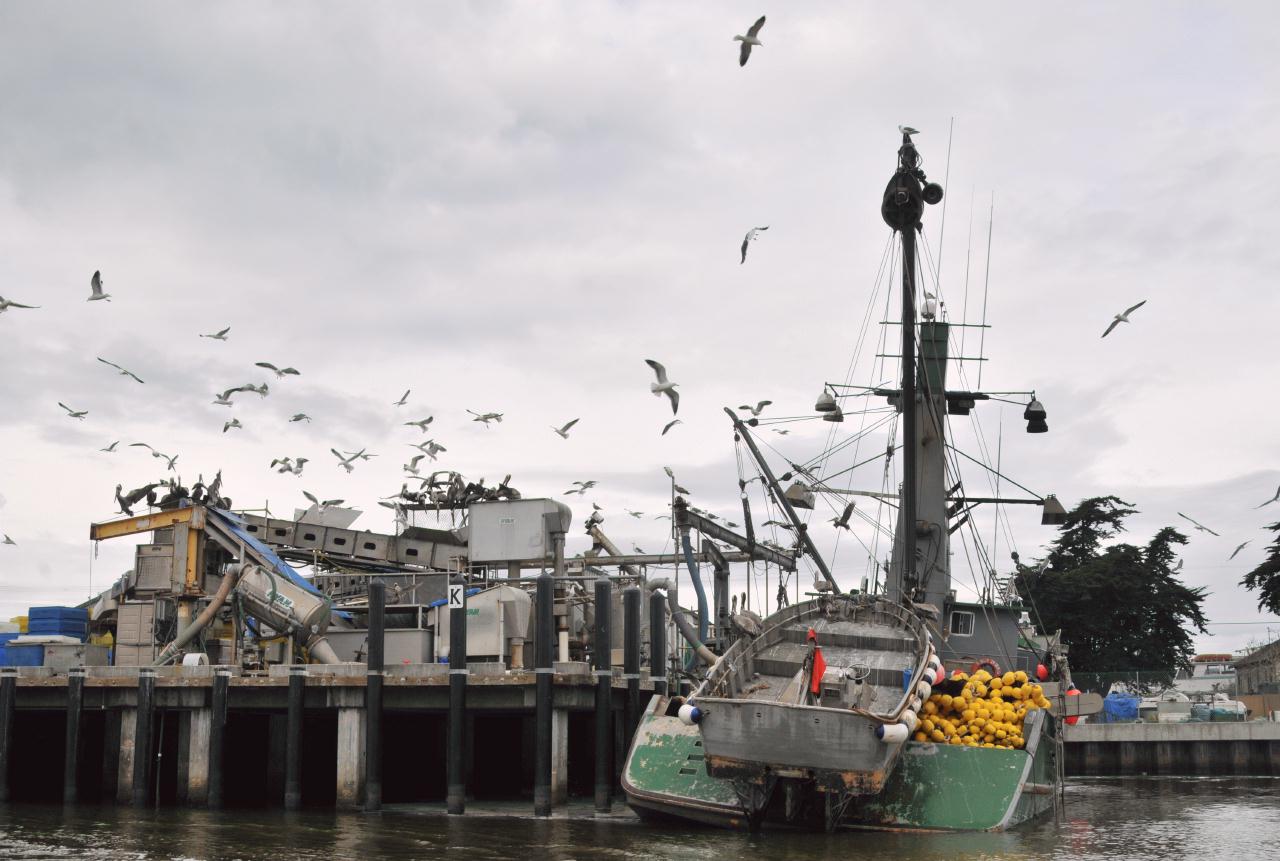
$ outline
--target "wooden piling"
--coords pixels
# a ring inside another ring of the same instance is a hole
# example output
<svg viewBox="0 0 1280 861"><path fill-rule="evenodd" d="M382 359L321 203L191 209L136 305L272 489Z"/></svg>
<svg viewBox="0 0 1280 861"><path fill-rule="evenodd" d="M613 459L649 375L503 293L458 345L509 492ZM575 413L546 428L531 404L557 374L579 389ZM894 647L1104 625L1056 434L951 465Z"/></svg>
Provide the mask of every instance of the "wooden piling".
<svg viewBox="0 0 1280 861"><path fill-rule="evenodd" d="M219 809L223 804L223 781L225 734L227 716L229 687L231 670L220 667L215 670L211 694L211 699L207 788L207 803L210 808Z"/></svg>
<svg viewBox="0 0 1280 861"><path fill-rule="evenodd" d="M612 683L611 584L607 577L602 576L595 581L594 589L595 605L595 631L593 647L594 666L596 677L595 716L595 808L598 813L610 813L613 787L612 750Z"/></svg>
<svg viewBox="0 0 1280 861"><path fill-rule="evenodd" d="M63 799L65 804L75 804L78 800L78 777L85 674L83 667L69 669L68 675L63 790Z"/></svg>
<svg viewBox="0 0 1280 861"><path fill-rule="evenodd" d="M7 668L0 671L0 802L7 802L10 798L10 782L9 778L12 744L17 673L16 669Z"/></svg>
<svg viewBox="0 0 1280 861"><path fill-rule="evenodd" d="M289 667L287 711L286 719L285 742L284 809L295 810L301 807L302 792L301 783L301 755L305 701L306 669L305 664Z"/></svg>
<svg viewBox="0 0 1280 861"><path fill-rule="evenodd" d="M449 607L450 638L449 655L449 706L447 764L447 813L455 815L465 814L465 774L464 770L466 689L467 680L466 593L466 582L459 578L451 581L447 588L450 594Z"/></svg>
<svg viewBox="0 0 1280 861"><path fill-rule="evenodd" d="M140 672L138 681L132 781L132 806L137 807L145 807L151 805L152 765L151 758L156 676L155 670L150 667L143 667Z"/></svg>
<svg viewBox="0 0 1280 861"><path fill-rule="evenodd" d="M552 718L553 651L556 634L554 612L554 578L546 571L537 577L536 608L535 730L534 816L549 816L551 812Z"/></svg>
<svg viewBox="0 0 1280 861"><path fill-rule="evenodd" d="M372 811L382 809L382 740L383 688L385 661L385 608L386 592L384 583L371 581L368 587L368 601L369 605L366 689L366 751L365 764L366 770L365 789L366 809Z"/></svg>
<svg viewBox="0 0 1280 861"><path fill-rule="evenodd" d="M650 675L655 695L665 695L667 691L667 652L665 596L658 592L651 592L650 598Z"/></svg>
<svg viewBox="0 0 1280 861"><path fill-rule="evenodd" d="M640 712L640 685L641 619L641 594L638 586L629 586L623 593L624 674L627 690L624 730L625 739L631 739L637 726Z"/></svg>

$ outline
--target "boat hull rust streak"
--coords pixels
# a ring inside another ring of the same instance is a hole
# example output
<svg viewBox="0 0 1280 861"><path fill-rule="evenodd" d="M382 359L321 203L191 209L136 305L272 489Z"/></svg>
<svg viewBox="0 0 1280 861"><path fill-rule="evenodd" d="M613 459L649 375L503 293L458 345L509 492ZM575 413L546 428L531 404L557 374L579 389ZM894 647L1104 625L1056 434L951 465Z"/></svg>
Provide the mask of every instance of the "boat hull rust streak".
<svg viewBox="0 0 1280 861"><path fill-rule="evenodd" d="M840 828L915 831L1003 831L1053 809L1055 772L1052 720L1036 719L1025 750L982 749L955 745L907 742L880 795L851 805L839 824ZM674 817L723 828L742 829L749 825L731 781L708 775L699 730L665 714L668 698L653 697L634 738L621 781L631 807L643 817ZM770 817L767 827L789 825Z"/></svg>

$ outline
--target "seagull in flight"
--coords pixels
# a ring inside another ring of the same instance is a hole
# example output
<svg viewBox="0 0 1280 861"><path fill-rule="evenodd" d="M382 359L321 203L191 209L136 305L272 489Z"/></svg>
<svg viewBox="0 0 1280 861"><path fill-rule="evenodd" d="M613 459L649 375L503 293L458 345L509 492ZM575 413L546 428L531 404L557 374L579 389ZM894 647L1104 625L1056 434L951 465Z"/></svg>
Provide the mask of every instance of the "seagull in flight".
<svg viewBox="0 0 1280 861"><path fill-rule="evenodd" d="M1113 320L1104 332L1101 337L1105 338L1119 323L1123 322L1127 323L1130 322L1129 315L1145 304L1147 300L1143 300L1138 303L1130 307L1123 312L1115 315Z"/></svg>
<svg viewBox="0 0 1280 861"><path fill-rule="evenodd" d="M1220 537L1220 534L1204 526L1181 512L1177 512L1178 516L1192 523L1197 530L1206 532L1215 536Z"/></svg>
<svg viewBox="0 0 1280 861"><path fill-rule="evenodd" d="M379 455L376 454L366 453L366 450L362 448L359 452L344 452L347 454L364 461L368 461Z"/></svg>
<svg viewBox="0 0 1280 861"><path fill-rule="evenodd" d="M202 338L207 338L219 341L227 341L231 327L229 326L213 334L202 334L198 336Z"/></svg>
<svg viewBox="0 0 1280 861"><path fill-rule="evenodd" d="M404 425L418 427L421 432L427 432L427 427L434 419L433 415L422 420L405 422Z"/></svg>
<svg viewBox="0 0 1280 861"><path fill-rule="evenodd" d="M234 418L224 423L223 431L224 435L229 429L239 429L243 427L238 418Z"/></svg>
<svg viewBox="0 0 1280 861"><path fill-rule="evenodd" d="M304 497L322 510L331 507L341 505L346 500L340 499L334 499L322 501L308 491L302 490Z"/></svg>
<svg viewBox="0 0 1280 861"><path fill-rule="evenodd" d="M579 420L577 417L559 428L552 426L551 429L563 439L568 439L568 432Z"/></svg>
<svg viewBox="0 0 1280 861"><path fill-rule="evenodd" d="M115 453L117 447L120 441L118 440L113 442L108 446L99 450L99 451L109 453Z"/></svg>
<svg viewBox="0 0 1280 861"><path fill-rule="evenodd" d="M1237 554L1246 546L1252 542L1248 540L1239 544L1231 554L1228 559L1228 561L1234 559Z"/></svg>
<svg viewBox="0 0 1280 861"><path fill-rule="evenodd" d="M1280 487L1278 487L1275 495L1270 499L1258 506L1256 506L1256 509L1259 509L1267 505L1275 502L1280 499Z"/></svg>
<svg viewBox="0 0 1280 861"><path fill-rule="evenodd" d="M753 46L760 46L764 44L758 39L758 34L766 22L766 16L761 16L749 29L746 36L740 35L734 35L733 41L741 41L739 60L740 67L744 67L750 57Z"/></svg>
<svg viewBox="0 0 1280 861"><path fill-rule="evenodd" d="M0 544L7 545L17 546L16 544L7 533L4 536L4 540Z"/></svg>
<svg viewBox="0 0 1280 861"><path fill-rule="evenodd" d="M480 414L468 409L466 411L474 416L473 421L478 421L483 423L487 429L491 421L496 421L501 424L504 413L488 413Z"/></svg>
<svg viewBox="0 0 1280 861"><path fill-rule="evenodd" d="M855 501L851 501L845 507L841 515L837 518L832 518L830 522L838 528L849 530L849 521L856 505Z"/></svg>
<svg viewBox="0 0 1280 861"><path fill-rule="evenodd" d="M623 508L625 512L634 518L639 519L643 516L643 512L635 511L628 509Z"/></svg>
<svg viewBox="0 0 1280 861"><path fill-rule="evenodd" d="M423 454L419 454L414 456L408 463L403 465L404 471L416 476L420 475L420 470L417 464L427 455Z"/></svg>
<svg viewBox="0 0 1280 861"><path fill-rule="evenodd" d="M669 381L665 367L655 360L648 359L644 360L654 371L658 381L650 384L650 391L656 396L666 394L671 403L673 415L677 413L679 402L679 393L674 390L680 384Z"/></svg>
<svg viewBox="0 0 1280 861"><path fill-rule="evenodd" d="M360 453L353 454L348 457L344 457L338 450L331 448L331 452L338 460L341 467L345 469L348 474L352 473L354 469L354 462L360 458Z"/></svg>
<svg viewBox="0 0 1280 861"><path fill-rule="evenodd" d="M219 394L215 394L215 399L212 403L217 405L228 406L232 406L231 396L236 393L251 391L257 391L252 385L243 385L237 387L231 388Z"/></svg>
<svg viewBox="0 0 1280 861"><path fill-rule="evenodd" d="M292 416L288 421L292 423L305 421L309 423L312 422L311 417L304 413L299 413Z"/></svg>
<svg viewBox="0 0 1280 861"><path fill-rule="evenodd" d="M0 313L7 311L10 307L24 309L36 309L41 306L31 306L19 303L6 299L2 296L0 296Z"/></svg>
<svg viewBox="0 0 1280 861"><path fill-rule="evenodd" d="M405 391L405 392L400 399L392 404L396 406L404 406L411 391L411 389Z"/></svg>
<svg viewBox="0 0 1280 861"><path fill-rule="evenodd" d="M782 435L788 435L791 431L787 429L773 429L773 432Z"/></svg>
<svg viewBox="0 0 1280 861"><path fill-rule="evenodd" d="M269 394L269 389L268 384L265 382L256 386L250 384L245 386L244 390L253 392L264 398Z"/></svg>
<svg viewBox="0 0 1280 861"><path fill-rule="evenodd" d="M267 369L275 373L278 379L282 379L287 375L300 375L300 372L290 366L282 369L277 367L271 363L267 362L255 362L255 366Z"/></svg>
<svg viewBox="0 0 1280 861"><path fill-rule="evenodd" d="M103 300L110 301L111 295L103 293L103 281L101 277L100 271L95 271L91 278L91 296L85 301L99 301Z"/></svg>
<svg viewBox="0 0 1280 861"><path fill-rule="evenodd" d="M580 495L585 495L585 492L595 486L598 482L595 480L589 480L587 481L575 481L571 483L576 486L576 489L571 489L564 492L564 495L576 493Z"/></svg>
<svg viewBox="0 0 1280 861"><path fill-rule="evenodd" d="M755 407L748 405L741 405L738 409L742 411L748 411L754 416L758 417L765 407L773 403L771 400L760 400Z"/></svg>
<svg viewBox="0 0 1280 861"><path fill-rule="evenodd" d="M275 470L280 474L291 473L300 476L304 470L304 466L308 459L304 457L300 457L295 460L289 457L277 459L273 459L270 465L272 468L279 467Z"/></svg>
<svg viewBox="0 0 1280 861"><path fill-rule="evenodd" d="M683 420L675 419L666 424L663 429L660 435L665 435L676 425L682 423Z"/></svg>
<svg viewBox="0 0 1280 861"><path fill-rule="evenodd" d="M740 264L744 264L746 257L749 243L755 240L759 232L770 229L767 225L762 227L753 227L745 236L741 246L741 259Z"/></svg>
<svg viewBox="0 0 1280 861"><path fill-rule="evenodd" d="M57 404L64 409L68 413L69 417L83 420L89 411L85 410L74 410L61 402Z"/></svg>
<svg viewBox="0 0 1280 861"><path fill-rule="evenodd" d="M422 443L414 444L410 444L410 446L418 449L423 452L434 461L436 460L436 455L447 450L444 446L440 445L433 440L430 439Z"/></svg>
<svg viewBox="0 0 1280 861"><path fill-rule="evenodd" d="M144 383L136 374L114 363L100 357L96 357L98 361L111 367L116 369L119 373L121 375L130 377L141 384Z"/></svg>

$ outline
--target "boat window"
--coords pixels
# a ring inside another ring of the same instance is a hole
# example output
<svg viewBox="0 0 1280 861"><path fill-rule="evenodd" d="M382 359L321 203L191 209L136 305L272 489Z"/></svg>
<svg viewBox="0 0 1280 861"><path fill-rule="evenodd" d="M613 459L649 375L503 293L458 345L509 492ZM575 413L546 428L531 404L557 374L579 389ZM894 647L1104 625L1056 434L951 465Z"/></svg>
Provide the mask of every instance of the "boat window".
<svg viewBox="0 0 1280 861"><path fill-rule="evenodd" d="M952 611L950 618L950 634L957 636L972 636L974 629L975 613L966 611Z"/></svg>

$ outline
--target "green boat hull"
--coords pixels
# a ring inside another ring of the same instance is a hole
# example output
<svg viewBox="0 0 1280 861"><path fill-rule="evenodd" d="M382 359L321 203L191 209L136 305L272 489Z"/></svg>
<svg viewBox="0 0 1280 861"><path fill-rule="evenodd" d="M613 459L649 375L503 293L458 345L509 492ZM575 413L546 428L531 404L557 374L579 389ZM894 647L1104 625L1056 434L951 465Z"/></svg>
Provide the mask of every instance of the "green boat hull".
<svg viewBox="0 0 1280 861"><path fill-rule="evenodd" d="M856 800L840 819L840 827L899 830L1001 831L1053 810L1058 783L1053 718L1044 711L1029 730L1026 750L989 749L927 743L907 742L882 792L873 798ZM630 805L641 815L672 817L728 828L745 828L748 822L732 782L713 778L706 773L699 730L664 714L666 698L655 697L644 714L625 764L622 783ZM791 825L782 813L786 805L778 804L764 825Z"/></svg>

